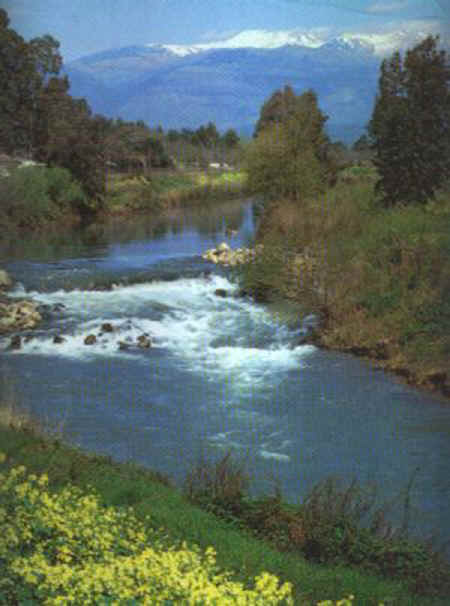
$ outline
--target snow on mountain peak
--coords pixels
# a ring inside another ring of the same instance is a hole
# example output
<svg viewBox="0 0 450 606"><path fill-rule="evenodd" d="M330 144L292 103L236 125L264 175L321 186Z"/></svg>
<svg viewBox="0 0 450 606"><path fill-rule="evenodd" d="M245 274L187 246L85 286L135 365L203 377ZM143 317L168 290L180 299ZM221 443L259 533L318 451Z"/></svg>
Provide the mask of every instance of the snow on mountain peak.
<svg viewBox="0 0 450 606"><path fill-rule="evenodd" d="M223 40L188 45L168 44L148 44L149 47L164 49L180 57L213 49L232 49L247 48L274 49L289 45L317 48L335 42L338 46L369 51L380 57L387 55L398 49L404 49L416 44L429 34L437 34L441 29L438 22L428 21L412 21L401 23L391 24L382 31L364 32L345 32L333 38L327 29L305 30L297 29L272 31L255 29L245 30ZM448 37L441 32L441 38L444 43Z"/></svg>
<svg viewBox="0 0 450 606"><path fill-rule="evenodd" d="M392 54L395 50L402 50L413 47L426 37L431 34L435 35L440 33L440 28L438 22L426 22L414 21L400 24L395 27L387 27L384 31L359 33L343 33L338 38L350 45L358 44L370 50L376 55L380 57ZM441 32L441 39L444 43L448 42L448 36L445 36L445 32Z"/></svg>
<svg viewBox="0 0 450 606"><path fill-rule="evenodd" d="M160 44L149 44L150 47L157 47L166 49L179 56L183 56L208 50L217 49L227 49L250 48L270 49L279 48L288 45L304 46L314 48L320 47L324 44L325 40L315 33L298 30L284 30L274 31L251 29L253 30L245 30L234 35L227 39L214 42L203 43L188 45Z"/></svg>

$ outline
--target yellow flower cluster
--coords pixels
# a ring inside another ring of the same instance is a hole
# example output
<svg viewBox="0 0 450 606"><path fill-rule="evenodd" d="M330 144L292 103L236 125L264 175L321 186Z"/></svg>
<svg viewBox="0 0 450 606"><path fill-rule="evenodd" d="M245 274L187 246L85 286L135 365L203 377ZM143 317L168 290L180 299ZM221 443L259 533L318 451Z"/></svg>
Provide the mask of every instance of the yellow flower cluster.
<svg viewBox="0 0 450 606"><path fill-rule="evenodd" d="M353 606L354 595L349 595L348 598L344 598L335 602L330 600L328 600L322 601L317 604L317 606Z"/></svg>
<svg viewBox="0 0 450 606"><path fill-rule="evenodd" d="M243 584L231 580L231 574L217 569L215 550L210 546L203 554L198 547L167 547L138 520L131 509L123 510L102 506L97 496L92 492L87 494L73 486L64 488L61 492L52 494L47 491L48 476L26 475L26 469L22 466L0 475L0 525L3 531L0 537L0 563L6 570L6 578L0 579L0 595L9 595L18 601L32 599L46 605L69 604L165 604L276 605L280 604L293 605L290 583L280 584L276 577L266 572L256 577L252 589L245 588Z"/></svg>

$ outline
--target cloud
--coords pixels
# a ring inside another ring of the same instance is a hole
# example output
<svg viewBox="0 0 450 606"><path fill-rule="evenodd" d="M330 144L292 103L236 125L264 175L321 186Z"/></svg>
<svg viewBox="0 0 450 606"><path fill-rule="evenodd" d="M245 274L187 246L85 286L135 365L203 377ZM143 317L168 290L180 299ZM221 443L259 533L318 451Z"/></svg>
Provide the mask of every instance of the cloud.
<svg viewBox="0 0 450 606"><path fill-rule="evenodd" d="M375 14L382 14L389 13L401 10L407 8L409 4L409 0L399 0L395 1L377 1L368 6L366 10L370 13Z"/></svg>

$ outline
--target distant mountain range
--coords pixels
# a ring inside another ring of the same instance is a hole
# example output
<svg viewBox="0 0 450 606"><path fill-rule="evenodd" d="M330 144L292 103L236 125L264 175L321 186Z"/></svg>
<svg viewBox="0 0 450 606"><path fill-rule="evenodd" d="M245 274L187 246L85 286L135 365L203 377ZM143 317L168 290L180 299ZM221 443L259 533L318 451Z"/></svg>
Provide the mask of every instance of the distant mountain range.
<svg viewBox="0 0 450 606"><path fill-rule="evenodd" d="M195 128L212 120L221 131L232 127L242 134L250 135L258 118L261 105L274 91L289 83L298 94L311 87L318 94L320 107L330 116L326 126L332 138L352 142L362 133L370 117L377 88L381 58L397 49L410 48L438 27L435 22L418 24L410 26L383 34L344 34L330 39L317 33L297 30L271 32L263 30L247 30L224 40L192 45L152 44L119 48L86 56L63 66L71 82L71 94L76 97L85 97L94 111L110 117L120 117L126 120L143 120L151 126L161 125L165 129Z"/></svg>

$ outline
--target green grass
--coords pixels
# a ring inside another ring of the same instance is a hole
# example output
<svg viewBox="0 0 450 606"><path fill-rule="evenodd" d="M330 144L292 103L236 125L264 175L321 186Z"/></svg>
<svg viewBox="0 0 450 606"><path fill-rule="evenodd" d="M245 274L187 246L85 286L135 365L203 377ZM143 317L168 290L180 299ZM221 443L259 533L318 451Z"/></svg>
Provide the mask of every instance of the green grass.
<svg viewBox="0 0 450 606"><path fill-rule="evenodd" d="M245 190L246 174L236 171L231 171L222 173L192 172L156 171L145 176L112 175L109 180L106 199L106 211L113 214L138 212L159 213L175 208L210 204L216 201L241 196Z"/></svg>
<svg viewBox="0 0 450 606"><path fill-rule="evenodd" d="M13 406L8 418L8 425L0 425L0 450L8 456L2 469L24 465L30 473L48 473L50 490L57 491L69 484L85 488L92 487L98 492L104 504L119 507L132 506L141 521L150 515L150 526L155 529L164 528L171 542L187 541L188 545L196 544L203 548L213 545L218 552L217 561L221 568L236 571L235 579L244 582L265 570L293 583L296 604L314 604L323 599L338 599L350 594L356 595L355 604L368 605L384 600L385 604L414 605L443 605L449 602L442 599L412 596L401 583L388 581L351 568L316 565L307 562L297 555L277 551L266 542L258 539L209 513L191 504L160 474L130 463L118 464L107 457L90 454L64 444L63 434L48 437L40 425ZM21 420L19 429L16 420L19 416Z"/></svg>
<svg viewBox="0 0 450 606"><path fill-rule="evenodd" d="M386 368L408 374L410 382L450 394L450 376L448 369L450 342L450 190L444 190L426 205L412 205L385 209L379 205L374 189L376 174L369 166L347 168L341 172L336 186L320 197L307 199L300 202L274 201L265 208L257 240L265 245L265 253L252 267L243 269L244 287L271 295L290 298L312 309L321 309L327 322L319 342L327 347L364 352L371 358L380 357L379 343L383 341L386 347L378 363ZM295 273L290 262L296 254L306 254L315 261L312 272Z"/></svg>

